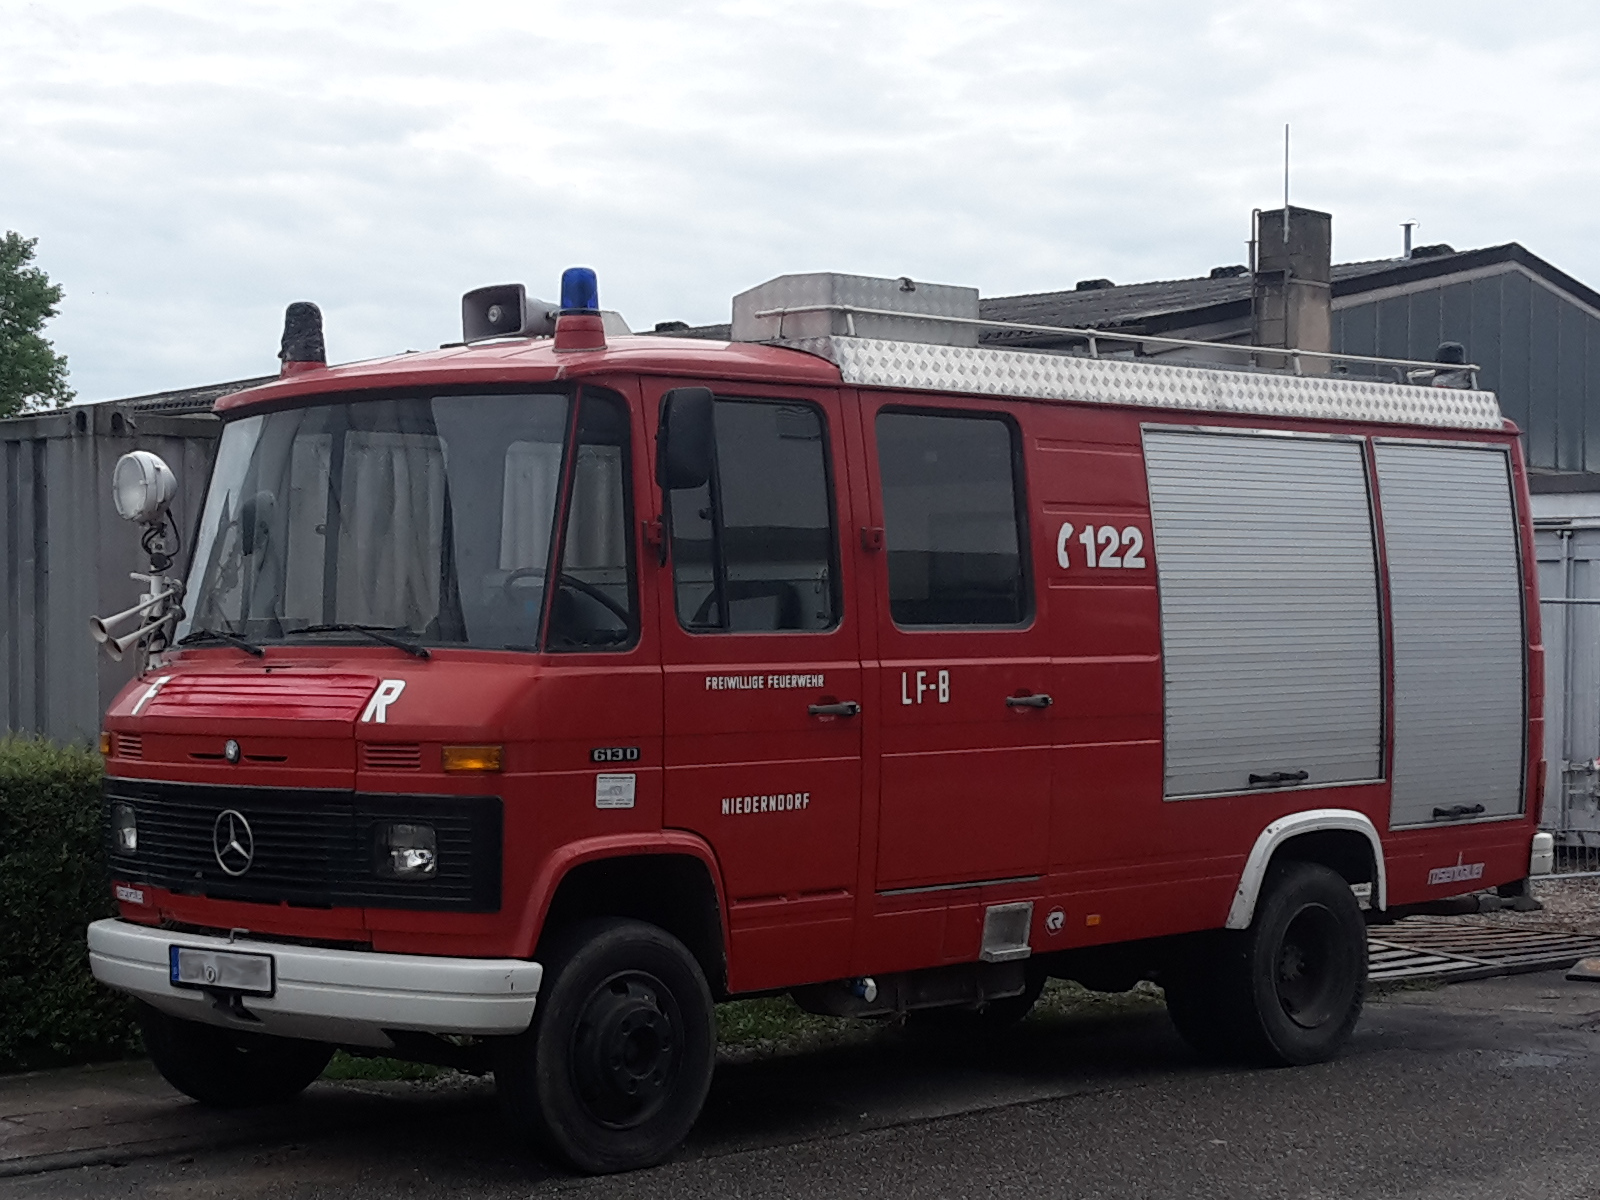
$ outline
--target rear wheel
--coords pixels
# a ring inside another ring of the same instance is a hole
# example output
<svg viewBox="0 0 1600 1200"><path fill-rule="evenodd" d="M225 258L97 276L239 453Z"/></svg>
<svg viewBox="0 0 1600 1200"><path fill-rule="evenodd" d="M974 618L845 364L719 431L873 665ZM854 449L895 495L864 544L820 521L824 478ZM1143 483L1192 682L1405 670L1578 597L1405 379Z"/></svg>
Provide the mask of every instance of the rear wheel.
<svg viewBox="0 0 1600 1200"><path fill-rule="evenodd" d="M1180 1033L1201 1052L1280 1065L1301 1065L1331 1059L1349 1039L1362 1009L1367 971L1366 931L1359 907L1344 878L1324 865L1292 861L1273 865L1264 884L1251 927L1244 932L1220 934L1177 970L1168 991L1169 1012Z"/></svg>
<svg viewBox="0 0 1600 1200"><path fill-rule="evenodd" d="M299 1094L324 1071L335 1047L331 1045L238 1031L176 1018L147 1005L139 1005L138 1018L145 1046L160 1074L175 1088L201 1103L218 1108L239 1108L287 1102Z"/></svg>
<svg viewBox="0 0 1600 1200"><path fill-rule="evenodd" d="M496 1046L495 1075L504 1110L515 1132L531 1139L542 1151L582 1171L600 1173L634 1169L659 1163L684 1140L703 1106L714 1066L715 1028L712 998L700 966L682 943L659 928L634 920L604 919L581 923L559 938L545 957L545 979L531 1029Z"/></svg>

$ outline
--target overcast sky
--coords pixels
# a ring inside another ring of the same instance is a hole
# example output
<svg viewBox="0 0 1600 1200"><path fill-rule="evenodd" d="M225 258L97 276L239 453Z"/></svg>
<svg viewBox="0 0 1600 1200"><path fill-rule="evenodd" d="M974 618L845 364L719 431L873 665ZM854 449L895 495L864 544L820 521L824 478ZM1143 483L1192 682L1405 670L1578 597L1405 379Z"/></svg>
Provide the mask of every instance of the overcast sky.
<svg viewBox="0 0 1600 1200"><path fill-rule="evenodd" d="M49 327L82 400L105 399L272 372L285 303L310 298L324 308L330 358L344 362L458 338L461 291L514 280L553 300L563 266L597 267L602 299L639 329L667 319L726 321L731 294L780 273L825 269L976 285L985 296L1063 288L1090 276L1124 282L1191 276L1244 260L1250 209L1282 203L1282 124L1292 123L1291 200L1333 212L1336 262L1398 255L1401 220L1420 220L1419 240L1464 248L1516 240L1587 283L1600 285L1600 4L1376 0L829 2L396 3L0 2L0 225L39 239L37 260L67 291L60 315Z"/></svg>

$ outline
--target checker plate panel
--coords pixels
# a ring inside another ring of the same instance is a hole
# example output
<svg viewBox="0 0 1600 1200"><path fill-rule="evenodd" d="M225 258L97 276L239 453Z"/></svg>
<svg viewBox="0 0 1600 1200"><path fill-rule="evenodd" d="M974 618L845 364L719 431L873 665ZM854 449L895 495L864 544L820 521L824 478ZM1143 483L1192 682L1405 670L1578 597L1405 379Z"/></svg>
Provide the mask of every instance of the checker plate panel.
<svg viewBox="0 0 1600 1200"><path fill-rule="evenodd" d="M953 346L833 336L781 342L838 364L846 384L1181 410L1196 412L1374 422L1454 429L1501 430L1505 425L1493 392L1150 363L1015 350Z"/></svg>

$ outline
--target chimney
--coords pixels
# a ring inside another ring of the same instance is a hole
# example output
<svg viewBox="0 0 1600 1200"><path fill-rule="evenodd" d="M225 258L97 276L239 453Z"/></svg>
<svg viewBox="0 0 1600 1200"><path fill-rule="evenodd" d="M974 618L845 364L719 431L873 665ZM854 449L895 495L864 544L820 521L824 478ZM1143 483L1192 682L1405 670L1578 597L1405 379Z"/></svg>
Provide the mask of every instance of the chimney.
<svg viewBox="0 0 1600 1200"><path fill-rule="evenodd" d="M1292 206L1284 209L1263 211L1257 215L1255 272L1253 278L1253 344L1328 352L1331 348L1331 214ZM1301 370L1308 374L1326 374L1328 366L1326 359L1301 359ZM1288 367L1293 361L1263 355L1263 365Z"/></svg>

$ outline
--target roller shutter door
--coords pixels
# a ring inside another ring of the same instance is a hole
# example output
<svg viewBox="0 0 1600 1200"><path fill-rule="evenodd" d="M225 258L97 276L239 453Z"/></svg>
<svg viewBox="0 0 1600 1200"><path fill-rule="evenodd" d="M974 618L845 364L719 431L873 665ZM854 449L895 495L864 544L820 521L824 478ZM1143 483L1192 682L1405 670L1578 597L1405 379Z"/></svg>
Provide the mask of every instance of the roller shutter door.
<svg viewBox="0 0 1600 1200"><path fill-rule="evenodd" d="M1381 775L1383 694L1373 525L1362 445L1357 441L1146 430L1145 450L1161 601L1165 688L1165 793L1168 798L1376 779ZM1303 781L1270 778L1305 772Z"/></svg>
<svg viewBox="0 0 1600 1200"><path fill-rule="evenodd" d="M1523 810L1525 659L1521 586L1507 453L1499 447L1445 447L1386 442L1376 448L1393 624L1395 691L1395 733L1391 825L1404 826L1511 815Z"/></svg>

